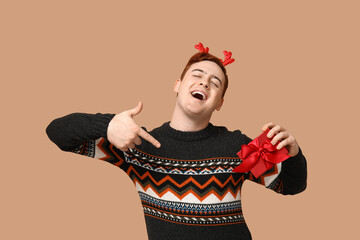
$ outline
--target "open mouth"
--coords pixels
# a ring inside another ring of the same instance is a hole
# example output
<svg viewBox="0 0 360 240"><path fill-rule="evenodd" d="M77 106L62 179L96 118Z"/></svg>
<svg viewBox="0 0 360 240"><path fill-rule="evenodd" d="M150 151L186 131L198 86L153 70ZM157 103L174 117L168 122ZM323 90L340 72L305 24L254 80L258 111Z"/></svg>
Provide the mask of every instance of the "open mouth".
<svg viewBox="0 0 360 240"><path fill-rule="evenodd" d="M207 98L206 94L203 93L203 92L196 90L192 92L191 93L193 97L198 99L202 101L206 100Z"/></svg>

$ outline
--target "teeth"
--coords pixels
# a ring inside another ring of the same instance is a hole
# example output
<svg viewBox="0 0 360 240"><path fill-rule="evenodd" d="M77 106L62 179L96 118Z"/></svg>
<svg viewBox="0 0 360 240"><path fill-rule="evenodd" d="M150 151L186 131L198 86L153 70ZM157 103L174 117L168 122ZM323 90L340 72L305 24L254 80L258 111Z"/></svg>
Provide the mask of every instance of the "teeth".
<svg viewBox="0 0 360 240"><path fill-rule="evenodd" d="M206 98L205 94L199 91L196 91L192 92L193 97L195 94L200 94L202 96L202 100L206 100Z"/></svg>

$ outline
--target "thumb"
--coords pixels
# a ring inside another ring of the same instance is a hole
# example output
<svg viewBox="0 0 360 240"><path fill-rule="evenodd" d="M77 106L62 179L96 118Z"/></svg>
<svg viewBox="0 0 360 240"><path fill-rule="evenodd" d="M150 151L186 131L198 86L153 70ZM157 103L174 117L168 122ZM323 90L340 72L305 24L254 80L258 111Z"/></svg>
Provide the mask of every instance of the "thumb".
<svg viewBox="0 0 360 240"><path fill-rule="evenodd" d="M136 107L132 109L131 109L128 111L131 117L133 117L139 114L141 111L143 107L143 104L141 100Z"/></svg>

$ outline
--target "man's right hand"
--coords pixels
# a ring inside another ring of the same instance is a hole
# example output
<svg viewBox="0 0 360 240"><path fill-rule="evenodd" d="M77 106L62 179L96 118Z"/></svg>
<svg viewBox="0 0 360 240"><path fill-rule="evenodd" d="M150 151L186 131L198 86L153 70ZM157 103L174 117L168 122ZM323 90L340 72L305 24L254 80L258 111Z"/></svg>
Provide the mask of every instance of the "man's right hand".
<svg viewBox="0 0 360 240"><path fill-rule="evenodd" d="M112 120L109 123L107 131L107 137L110 143L111 143L117 148L123 151L128 151L129 148L135 148L135 145L140 145L141 141L140 137L148 141L156 147L158 148L162 145L158 141L143 129L137 125L133 119L133 117L137 115L141 112L143 105L141 100L138 105L134 108L120 113L114 116Z"/></svg>

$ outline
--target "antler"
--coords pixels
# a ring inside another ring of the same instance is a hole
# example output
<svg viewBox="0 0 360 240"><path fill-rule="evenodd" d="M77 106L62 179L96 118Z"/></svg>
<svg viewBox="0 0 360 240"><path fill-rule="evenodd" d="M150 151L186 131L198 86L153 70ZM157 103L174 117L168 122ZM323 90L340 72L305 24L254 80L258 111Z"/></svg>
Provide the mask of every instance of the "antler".
<svg viewBox="0 0 360 240"><path fill-rule="evenodd" d="M225 55L225 59L224 61L221 59L220 59L223 65L224 66L225 66L235 61L235 59L231 58L232 54L229 50L229 52L225 51L223 51L224 55Z"/></svg>
<svg viewBox="0 0 360 240"><path fill-rule="evenodd" d="M200 44L195 45L195 48L199 50L201 52L203 52L208 53L209 49L207 46L205 49L202 43L198 43Z"/></svg>
<svg viewBox="0 0 360 240"><path fill-rule="evenodd" d="M225 55L225 59L224 62L221 58L220 60L223 65L224 66L225 66L235 61L232 57L232 53L227 51L223 51L224 55ZM209 52L209 48L208 47L204 48L203 44L200 42L199 44L195 45L195 48L199 50L201 52L207 53Z"/></svg>

